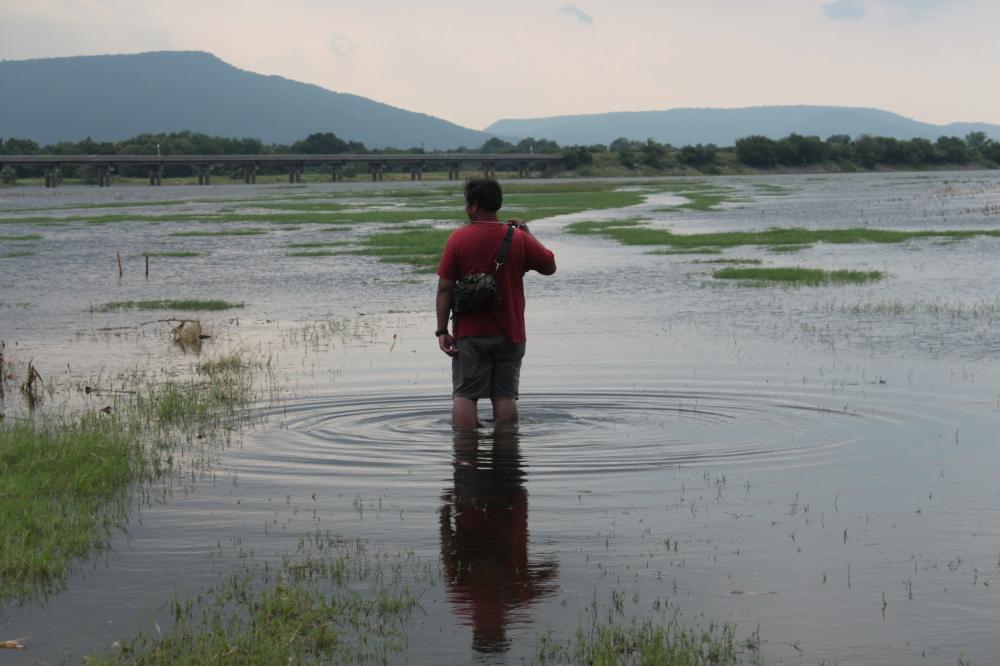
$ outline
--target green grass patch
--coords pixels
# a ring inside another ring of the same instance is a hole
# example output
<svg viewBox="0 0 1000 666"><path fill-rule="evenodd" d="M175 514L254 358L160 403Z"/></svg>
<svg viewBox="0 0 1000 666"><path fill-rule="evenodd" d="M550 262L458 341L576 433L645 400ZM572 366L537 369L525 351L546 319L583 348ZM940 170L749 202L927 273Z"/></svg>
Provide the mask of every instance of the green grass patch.
<svg viewBox="0 0 1000 666"><path fill-rule="evenodd" d="M774 184L768 183L752 183L752 186L761 194L768 196L782 196L786 195L790 192L789 188Z"/></svg>
<svg viewBox="0 0 1000 666"><path fill-rule="evenodd" d="M44 216L30 216L28 217L0 217L0 225L13 224L21 224L31 226L39 226L43 227L54 226L62 226L69 225L73 220L70 218L50 217Z"/></svg>
<svg viewBox="0 0 1000 666"><path fill-rule="evenodd" d="M360 241L361 249L345 252L351 254L377 257L384 262L406 264L425 269L436 267L439 261L446 241L454 229L443 229L428 227L413 227L402 230L377 233Z"/></svg>
<svg viewBox="0 0 1000 666"><path fill-rule="evenodd" d="M669 255L692 254L719 254L723 251L721 248L709 247L694 247L692 248L660 249L647 252L647 254L658 255Z"/></svg>
<svg viewBox="0 0 1000 666"><path fill-rule="evenodd" d="M101 411L89 410L82 416L64 420L39 407L31 419L0 421L0 563L0 600L25 601L60 591L75 564L107 548L115 531L127 522L133 491L171 473L186 475L191 472L179 466L173 451L185 442L211 443L227 437L237 416L244 413L253 398L253 371L266 366L248 361L251 357L230 353L201 362L192 378L159 382L154 374L135 371L118 375L114 386L104 386L109 380L98 377L85 393L97 395ZM48 382L27 401L37 406L66 389ZM191 465L202 467L205 462L185 453Z"/></svg>
<svg viewBox="0 0 1000 666"><path fill-rule="evenodd" d="M200 256L204 253L198 251L178 250L165 250L163 251L147 251L142 253L142 256L149 257L180 258L187 258Z"/></svg>
<svg viewBox="0 0 1000 666"><path fill-rule="evenodd" d="M583 221L568 225L566 229L569 233L600 235L614 239L626 245L663 245L678 248L711 247L726 248L744 246L809 246L816 243L846 244L863 243L898 243L916 239L944 238L949 239L967 239L981 236L1000 237L1000 230L975 230L961 231L953 230L901 231L866 228L833 229L775 228L761 231L721 232L694 234L676 234L666 229L649 227L643 220L620 220L603 222Z"/></svg>
<svg viewBox="0 0 1000 666"><path fill-rule="evenodd" d="M631 665L654 666L732 666L761 664L759 637L755 634L740 642L736 640L734 628L730 625L712 625L703 630L681 627L675 619L656 622L651 620L628 622L596 619L589 627L578 629L572 638L560 641L546 634L540 638L537 659L527 662L547 665L584 664L591 666L612 666Z"/></svg>
<svg viewBox="0 0 1000 666"><path fill-rule="evenodd" d="M688 200L687 202L671 207L656 209L661 212L690 210L697 211L706 211L717 210L722 204L734 201L732 189L715 184L711 184L699 181L674 181L676 182L657 183L651 187L657 192L674 194Z"/></svg>
<svg viewBox="0 0 1000 666"><path fill-rule="evenodd" d="M50 425L22 422L0 425L0 522L3 528L0 538L0 599L23 599L56 591L62 587L72 562L106 547L112 527L121 523L128 510L126 491L128 483L141 473L143 462L134 439L101 413L67 423Z"/></svg>
<svg viewBox="0 0 1000 666"><path fill-rule="evenodd" d="M864 271L842 270L828 271L820 269L812 269L797 267L738 268L729 267L716 270L712 275L716 279L763 283L775 283L806 286L816 286L830 284L862 284L880 280L884 278L884 273L880 271Z"/></svg>
<svg viewBox="0 0 1000 666"><path fill-rule="evenodd" d="M35 252L29 249L17 249L13 250L0 253L0 258L14 258L34 256Z"/></svg>
<svg viewBox="0 0 1000 666"><path fill-rule="evenodd" d="M741 264L758 265L763 263L761 259L733 258L721 258L717 259L696 260L691 263L712 264Z"/></svg>
<svg viewBox="0 0 1000 666"><path fill-rule="evenodd" d="M42 240L43 236L39 234L4 235L0 233L0 241L33 241Z"/></svg>
<svg viewBox="0 0 1000 666"><path fill-rule="evenodd" d="M218 311L232 309L243 308L245 303L234 303L222 300L206 300L189 299L185 300L151 300L110 302L93 308L95 312L110 312L124 310L163 310L186 311Z"/></svg>
<svg viewBox="0 0 1000 666"><path fill-rule="evenodd" d="M236 229L202 230L173 232L169 235L176 237L227 237L264 235L268 233L266 230L257 228L250 228L248 229Z"/></svg>
<svg viewBox="0 0 1000 666"><path fill-rule="evenodd" d="M515 217L522 218L528 221L535 219L583 212L589 210L611 209L641 204L645 199L645 192L594 189L588 190L574 190L570 189L523 193L505 194L503 207L499 213L501 219ZM458 209L458 215L453 214L452 218L460 218L462 210Z"/></svg>
<svg viewBox="0 0 1000 666"><path fill-rule="evenodd" d="M285 255L289 257L320 257L341 256L346 253L342 251L328 250L302 250L300 251L290 252Z"/></svg>
<svg viewBox="0 0 1000 666"><path fill-rule="evenodd" d="M768 251L774 253L795 253L810 248L812 245L802 244L784 244L782 245L775 245L768 247Z"/></svg>
<svg viewBox="0 0 1000 666"><path fill-rule="evenodd" d="M296 551L276 564L250 566L190 598L171 601L175 625L163 634L144 633L118 643L112 651L87 658L86 663L96 666L124 664L168 665L179 664L383 664L406 649L404 623L417 606L417 598L408 586L398 580L402 575L428 585L428 575L416 570L420 561L412 555L370 554L363 541L347 541L325 534L315 533L302 540Z"/></svg>
<svg viewBox="0 0 1000 666"><path fill-rule="evenodd" d="M290 249L301 249L318 248L335 247L349 245L350 243L346 241L308 241L304 242L289 243L286 247Z"/></svg>
<svg viewBox="0 0 1000 666"><path fill-rule="evenodd" d="M314 202L310 203L290 202L280 202L278 203L268 203L252 204L254 208L273 210L307 211L314 212L330 212L346 210L351 208L350 204L343 203L327 202L318 203Z"/></svg>

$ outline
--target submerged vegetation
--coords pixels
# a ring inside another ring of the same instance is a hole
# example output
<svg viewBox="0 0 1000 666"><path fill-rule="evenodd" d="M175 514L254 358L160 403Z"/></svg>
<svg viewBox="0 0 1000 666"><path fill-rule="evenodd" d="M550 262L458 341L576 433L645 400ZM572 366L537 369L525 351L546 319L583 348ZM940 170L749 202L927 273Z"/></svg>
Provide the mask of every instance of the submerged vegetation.
<svg viewBox="0 0 1000 666"><path fill-rule="evenodd" d="M211 443L253 398L253 373L262 367L237 354L224 355L197 365L195 377L160 382L147 373L124 373L120 382L97 378L95 385L77 386L82 394L96 398L102 406L75 417L44 413L28 418L1 419L0 429L0 523L5 527L0 542L0 600L26 600L60 591L71 569L82 559L108 547L113 530L123 526L131 510L134 492L169 471L176 465L173 450L180 444L198 438ZM31 405L40 404L45 395L27 379L22 390ZM49 396L74 390L71 386L56 387L49 384L43 389ZM27 377L39 377L29 364Z"/></svg>
<svg viewBox="0 0 1000 666"><path fill-rule="evenodd" d="M784 228L773 228L761 231L736 231L689 234L676 234L666 229L652 227L642 220L633 219L601 222L584 221L569 224L567 232L578 234L601 235L618 241L626 245L665 245L677 248L728 248L744 246L766 246L799 250L817 243L845 244L864 243L901 243L909 240L939 238L958 240L981 236L1000 237L1000 231L990 229L976 230L937 230L903 231L869 228L828 229Z"/></svg>
<svg viewBox="0 0 1000 666"><path fill-rule="evenodd" d="M713 277L717 279L765 283L777 283L793 285L814 286L826 284L845 284L849 283L858 284L881 280L885 276L881 271L826 270L795 267L739 268L728 267L713 271Z"/></svg>
<svg viewBox="0 0 1000 666"><path fill-rule="evenodd" d="M164 250L160 251L144 251L141 256L150 257L177 258L187 258L200 256L204 253L198 251L182 250Z"/></svg>
<svg viewBox="0 0 1000 666"><path fill-rule="evenodd" d="M123 301L111 302L91 308L96 312L109 312L121 310L165 310L188 311L215 311L240 308L244 307L245 303L234 303L223 300L209 300L187 299L185 300L157 300Z"/></svg>
<svg viewBox="0 0 1000 666"><path fill-rule="evenodd" d="M38 424L28 421L0 425L0 521L4 527L0 543L0 600L12 598L20 600L48 593L60 588L71 565L107 544L112 528L121 524L128 513L128 484L148 474L149 462L142 452L134 429L125 428L117 416L97 412L74 420Z"/></svg>
<svg viewBox="0 0 1000 666"><path fill-rule="evenodd" d="M417 596L401 578L404 570L410 580L430 582L430 576L414 557L371 554L363 541L346 541L329 534L316 532L301 540L295 553L282 558L278 565L249 566L193 598L173 600L174 627L162 635L142 634L122 642L112 652L88 658L88 663L96 665L131 664L201 664L236 663L247 664L308 663L383 664L406 648L404 624L417 605Z"/></svg>
<svg viewBox="0 0 1000 666"><path fill-rule="evenodd" d="M655 622L650 620L618 623L594 619L587 628L579 627L571 640L559 641L546 636L539 643L537 664L587 664L593 666L635 665L640 666L721 666L758 665L763 663L759 653L759 640L754 636L738 644L733 627L726 625L721 627L713 626L700 630L682 627L674 619Z"/></svg>

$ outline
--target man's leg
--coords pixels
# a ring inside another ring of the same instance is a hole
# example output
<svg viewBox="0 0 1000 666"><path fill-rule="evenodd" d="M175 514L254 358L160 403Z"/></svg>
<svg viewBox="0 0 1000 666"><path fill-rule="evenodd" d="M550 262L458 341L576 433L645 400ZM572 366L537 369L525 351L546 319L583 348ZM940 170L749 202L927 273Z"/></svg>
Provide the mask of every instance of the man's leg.
<svg viewBox="0 0 1000 666"><path fill-rule="evenodd" d="M512 343L502 338L494 349L492 358L493 362L490 391L492 400L495 424L499 429L513 429L519 421L517 402L521 362L525 351L525 345Z"/></svg>
<svg viewBox="0 0 1000 666"><path fill-rule="evenodd" d="M473 399L465 398L464 397L453 397L453 407L452 420L453 430L460 431L474 430L480 425L478 420L477 411L477 401Z"/></svg>
<svg viewBox="0 0 1000 666"><path fill-rule="evenodd" d="M495 424L498 428L502 428L515 426L518 422L517 400L509 397L504 397L500 398L493 398L492 401Z"/></svg>

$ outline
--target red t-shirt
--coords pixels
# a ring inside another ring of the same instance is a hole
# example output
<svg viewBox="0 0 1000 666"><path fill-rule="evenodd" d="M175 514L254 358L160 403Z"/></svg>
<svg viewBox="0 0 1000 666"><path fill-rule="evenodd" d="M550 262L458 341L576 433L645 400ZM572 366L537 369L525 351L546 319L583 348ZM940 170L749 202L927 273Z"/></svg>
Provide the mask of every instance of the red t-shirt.
<svg viewBox="0 0 1000 666"><path fill-rule="evenodd" d="M526 342L524 307L523 275L531 269L549 273L554 266L555 255L530 234L515 229L505 261L497 275L502 300L498 308L490 311L463 314L458 317L453 332L454 338L504 335L516 344ZM491 273L499 247L509 227L496 221L477 221L466 225L452 233L446 244L437 272L442 279L456 281L468 274L478 272Z"/></svg>

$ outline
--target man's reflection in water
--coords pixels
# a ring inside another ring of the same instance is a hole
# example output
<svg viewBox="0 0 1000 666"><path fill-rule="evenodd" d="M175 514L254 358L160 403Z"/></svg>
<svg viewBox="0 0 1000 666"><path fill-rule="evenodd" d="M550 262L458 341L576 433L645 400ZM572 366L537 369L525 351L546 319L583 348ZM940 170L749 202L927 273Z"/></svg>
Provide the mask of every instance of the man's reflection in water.
<svg viewBox="0 0 1000 666"><path fill-rule="evenodd" d="M443 492L440 513L441 550L449 596L459 617L471 624L474 631L473 648L480 653L504 652L509 646L505 628L515 612L556 589L557 562L551 561L528 562L528 496L523 484L525 474L522 469L517 431L497 432L490 436L474 432L456 433L454 439L454 487Z"/></svg>

